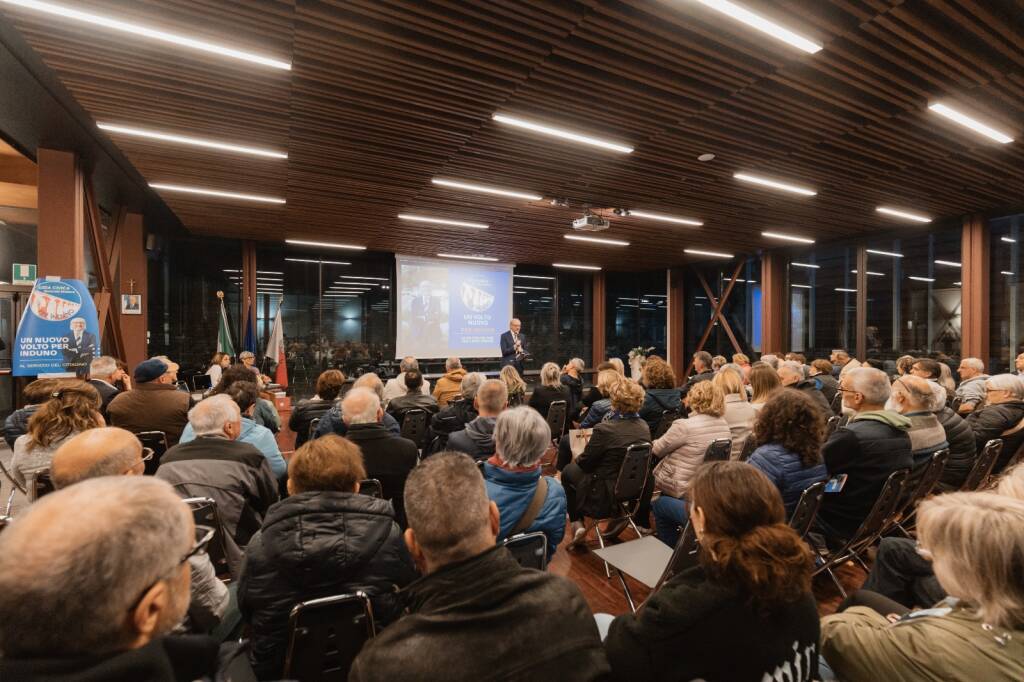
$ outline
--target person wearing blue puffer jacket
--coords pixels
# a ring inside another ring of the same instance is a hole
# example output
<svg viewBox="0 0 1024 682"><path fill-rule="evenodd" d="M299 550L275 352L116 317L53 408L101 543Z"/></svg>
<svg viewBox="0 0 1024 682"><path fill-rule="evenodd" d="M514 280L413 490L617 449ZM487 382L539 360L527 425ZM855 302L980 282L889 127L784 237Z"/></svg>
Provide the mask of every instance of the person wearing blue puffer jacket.
<svg viewBox="0 0 1024 682"><path fill-rule="evenodd" d="M488 496L498 507L500 514L500 530L497 538L498 542L518 533L540 531L546 535L548 543L547 557L551 558L564 536L567 507L565 491L556 479L541 475L540 459L551 445L551 431L544 418L536 410L523 406L504 411L497 418L493 434L495 454L484 463L483 470Z"/></svg>
<svg viewBox="0 0 1024 682"><path fill-rule="evenodd" d="M812 484L827 479L828 475L821 453L825 435L825 421L821 409L806 395L797 391L776 391L759 412L753 431L756 448L747 461L763 472L779 490L782 496L787 518L791 516L804 490Z"/></svg>

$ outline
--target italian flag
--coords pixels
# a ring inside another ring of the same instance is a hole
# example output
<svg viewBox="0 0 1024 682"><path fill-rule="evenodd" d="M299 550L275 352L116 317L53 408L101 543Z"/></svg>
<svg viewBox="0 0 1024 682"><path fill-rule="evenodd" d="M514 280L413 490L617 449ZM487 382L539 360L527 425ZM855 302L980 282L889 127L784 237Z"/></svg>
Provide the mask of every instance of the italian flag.
<svg viewBox="0 0 1024 682"><path fill-rule="evenodd" d="M220 299L220 316L218 328L217 348L217 352L222 352L234 357L235 353L230 333L230 327L223 299Z"/></svg>
<svg viewBox="0 0 1024 682"><path fill-rule="evenodd" d="M283 387L288 386L285 344L284 345L283 327L281 305L279 304L273 327L264 357L272 360L277 363L275 375L275 383Z"/></svg>

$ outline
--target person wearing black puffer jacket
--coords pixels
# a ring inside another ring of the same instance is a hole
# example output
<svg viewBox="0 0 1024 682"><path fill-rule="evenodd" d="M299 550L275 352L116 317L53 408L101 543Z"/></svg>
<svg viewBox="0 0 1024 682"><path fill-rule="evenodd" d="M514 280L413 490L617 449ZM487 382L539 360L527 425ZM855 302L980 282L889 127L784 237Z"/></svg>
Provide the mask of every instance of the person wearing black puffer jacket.
<svg viewBox="0 0 1024 682"><path fill-rule="evenodd" d="M291 496L270 508L262 526L249 543L239 583L238 600L243 619L251 628L250 661L259 679L279 679L283 669L289 612L300 601L361 590L370 594L376 623L381 627L398 617L402 608L395 592L418 577L411 558L404 544L391 504L386 500L358 494L358 483L366 477L359 448L345 438L329 435L303 445L290 459L288 489Z"/></svg>
<svg viewBox="0 0 1024 682"><path fill-rule="evenodd" d="M964 419L946 404L946 391L942 386L934 382L928 381L933 394L933 412L943 427L950 452L949 458L944 468L937 489L946 492L959 490L975 463L977 453L973 431Z"/></svg>
<svg viewBox="0 0 1024 682"><path fill-rule="evenodd" d="M993 469L994 474L1000 473L1024 443L1024 428L1019 428L1024 418L1024 381L1018 376L1010 374L1001 374L988 378L985 382L986 400L983 407L977 408L967 416L966 421L974 433L976 449L979 454L989 440L1001 438L1003 442L1002 450Z"/></svg>

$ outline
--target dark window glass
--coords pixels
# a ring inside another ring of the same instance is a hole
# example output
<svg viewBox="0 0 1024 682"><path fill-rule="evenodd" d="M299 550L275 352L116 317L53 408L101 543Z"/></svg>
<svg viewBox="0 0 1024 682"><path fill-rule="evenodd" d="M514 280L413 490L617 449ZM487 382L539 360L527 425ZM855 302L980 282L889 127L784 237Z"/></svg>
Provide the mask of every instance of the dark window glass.
<svg viewBox="0 0 1024 682"><path fill-rule="evenodd" d="M686 316L684 325L686 360L696 351L702 337L707 333L703 349L715 356L721 355L731 362L733 354L742 353L752 357L761 351L761 263L759 258L749 258L743 264L733 289L725 303L722 312L728 323L728 329L718 320L707 330L718 299L723 296L735 271L736 263L699 263L687 268L685 274Z"/></svg>
<svg viewBox="0 0 1024 682"><path fill-rule="evenodd" d="M563 365L568 359L579 357L590 367L592 351L592 274L585 272L578 272L531 266L515 267L513 282L513 313L521 322L533 360L526 363L526 372L533 376L544 362L551 361Z"/></svg>
<svg viewBox="0 0 1024 682"><path fill-rule="evenodd" d="M606 273L606 324L605 337L607 358L618 357L628 366L628 352L635 347L653 348L651 353L666 357L667 293L667 273L664 269L640 273Z"/></svg>
<svg viewBox="0 0 1024 682"><path fill-rule="evenodd" d="M790 332L790 349L765 349L766 352L783 353L790 350L804 354L808 359L829 357L833 349L844 348L853 352L855 348L856 320L856 249L848 246L822 246L792 255L788 263Z"/></svg>
<svg viewBox="0 0 1024 682"><path fill-rule="evenodd" d="M1024 352L1024 343L1022 339L1024 316L1024 300L1021 295L1021 244L1024 237L1024 215L1015 215L992 220L989 225L990 233L990 356L987 362L990 374L1017 371L1016 357Z"/></svg>

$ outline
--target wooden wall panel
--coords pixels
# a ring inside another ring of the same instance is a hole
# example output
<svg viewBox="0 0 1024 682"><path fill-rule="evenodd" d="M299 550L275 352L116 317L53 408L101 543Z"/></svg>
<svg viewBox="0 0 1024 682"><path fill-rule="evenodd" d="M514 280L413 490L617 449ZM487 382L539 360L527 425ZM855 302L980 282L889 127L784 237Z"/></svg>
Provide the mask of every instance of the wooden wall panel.
<svg viewBox="0 0 1024 682"><path fill-rule="evenodd" d="M592 366L596 366L605 360L606 344L606 278L604 272L595 272L592 282Z"/></svg>
<svg viewBox="0 0 1024 682"><path fill-rule="evenodd" d="M40 148L37 155L39 171L39 184L38 188L39 212L37 235L38 277L57 276L85 281L85 210L84 189L81 172L73 153Z"/></svg>
<svg viewBox="0 0 1024 682"><path fill-rule="evenodd" d="M145 249L145 237L142 214L127 213L120 231L120 243L117 256L119 261L119 293L124 294L134 293L142 295L142 315L120 315L120 322L125 348L125 361L132 367L149 357L147 341L148 315L148 267ZM120 306L120 295L112 304Z"/></svg>
<svg viewBox="0 0 1024 682"><path fill-rule="evenodd" d="M667 337L667 347L668 361L677 373L677 376L681 381L684 369L688 362L685 356L685 281L683 268L672 268L668 270Z"/></svg>
<svg viewBox="0 0 1024 682"><path fill-rule="evenodd" d="M987 365L990 353L989 338L989 290L990 286L989 235L983 216L977 215L966 216L963 225L962 266L962 316L961 320L962 340L962 357L980 357Z"/></svg>
<svg viewBox="0 0 1024 682"><path fill-rule="evenodd" d="M784 253L766 252L762 257L762 353L785 353L788 348L788 317L787 312L788 302L787 259Z"/></svg>

